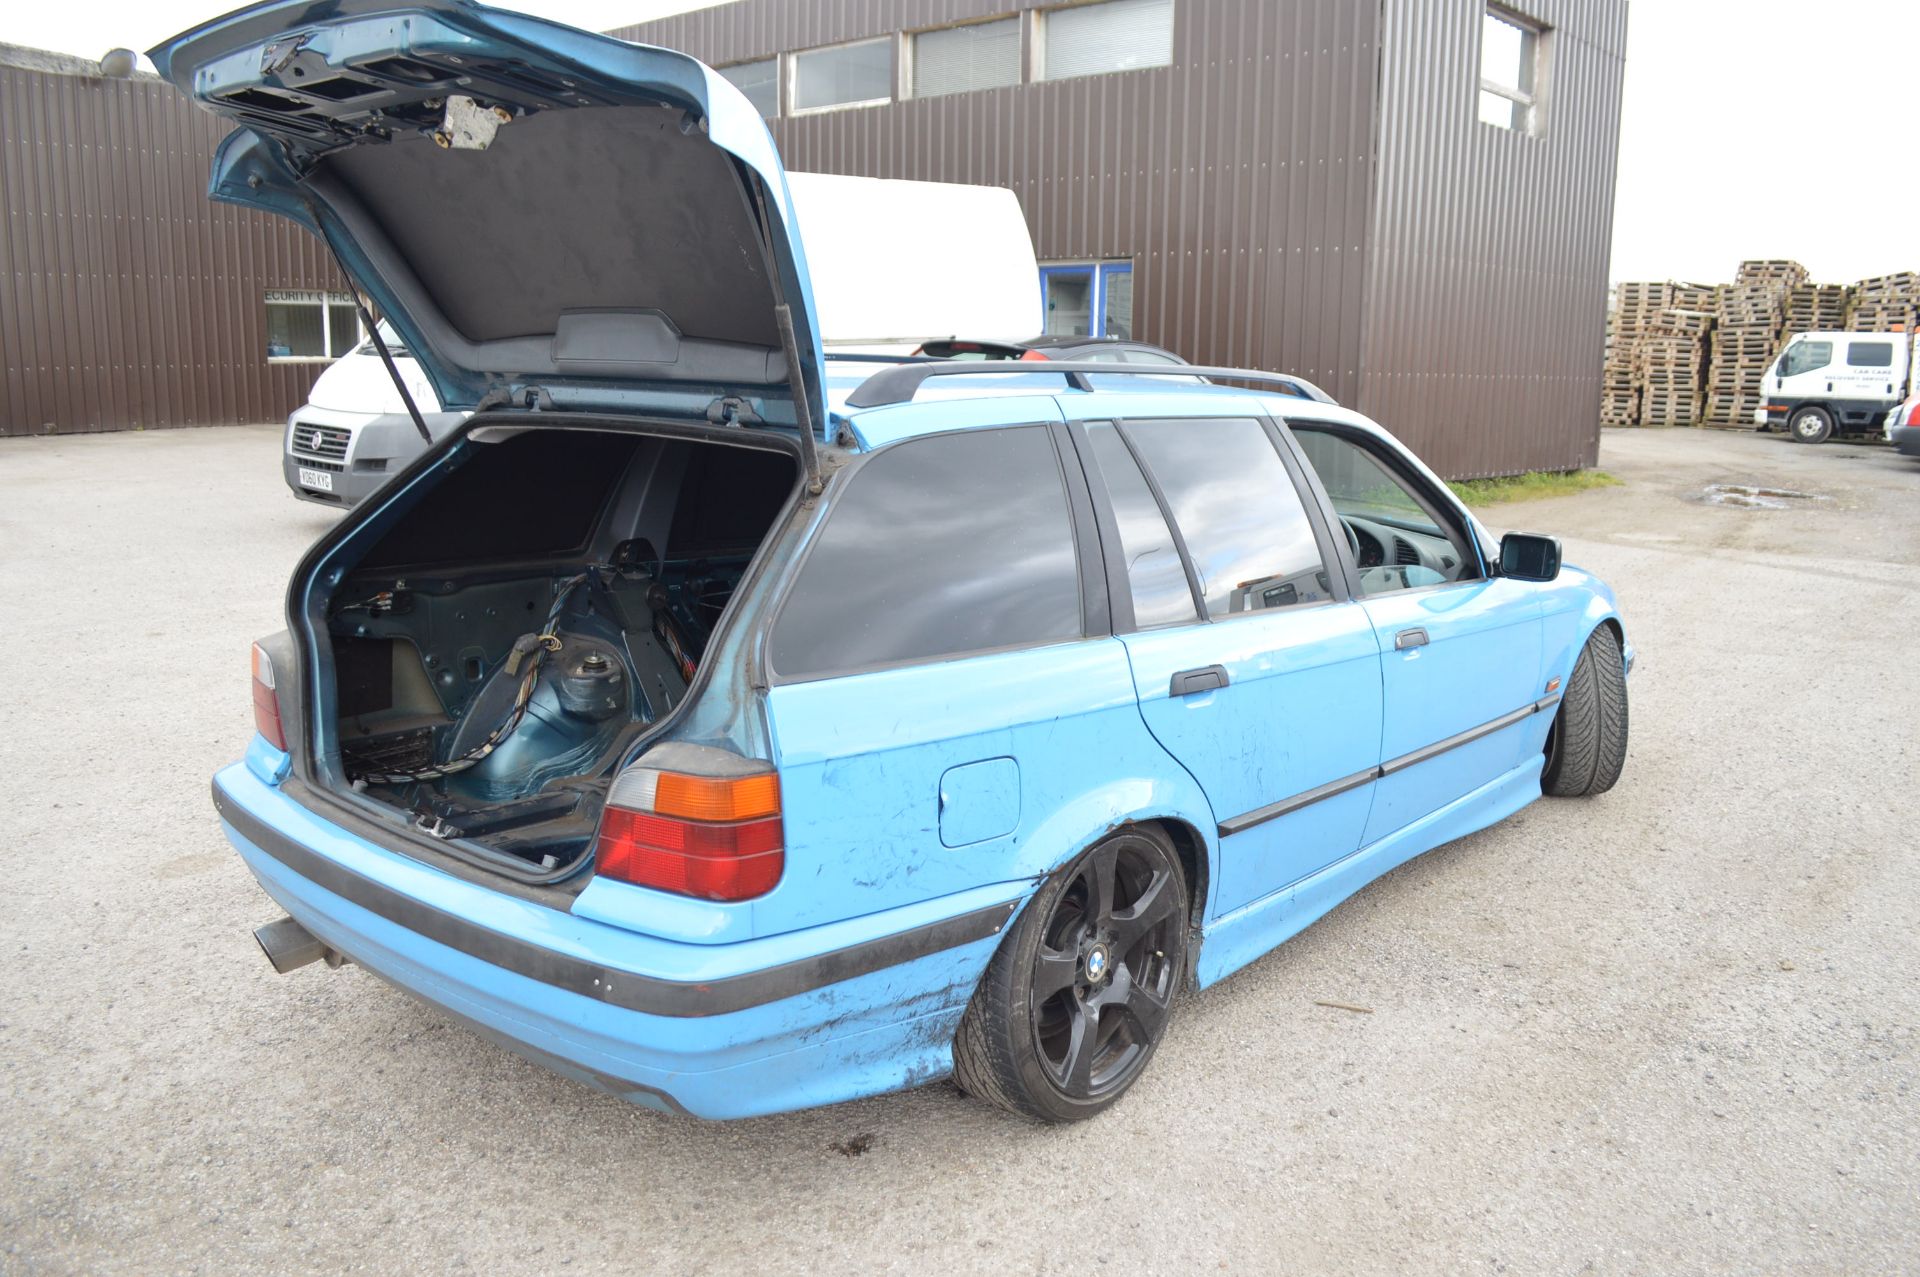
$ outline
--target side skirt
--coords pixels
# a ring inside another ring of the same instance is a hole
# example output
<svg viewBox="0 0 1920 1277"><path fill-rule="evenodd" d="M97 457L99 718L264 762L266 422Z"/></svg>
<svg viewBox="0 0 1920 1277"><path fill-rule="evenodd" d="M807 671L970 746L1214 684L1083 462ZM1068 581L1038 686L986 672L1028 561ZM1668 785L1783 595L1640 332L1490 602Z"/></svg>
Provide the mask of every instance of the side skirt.
<svg viewBox="0 0 1920 1277"><path fill-rule="evenodd" d="M1296 935L1374 879L1429 850L1499 822L1541 796L1540 779L1545 758L1536 754L1519 766L1448 805L1300 881L1216 919L1205 930L1193 977L1199 988L1221 980Z"/></svg>

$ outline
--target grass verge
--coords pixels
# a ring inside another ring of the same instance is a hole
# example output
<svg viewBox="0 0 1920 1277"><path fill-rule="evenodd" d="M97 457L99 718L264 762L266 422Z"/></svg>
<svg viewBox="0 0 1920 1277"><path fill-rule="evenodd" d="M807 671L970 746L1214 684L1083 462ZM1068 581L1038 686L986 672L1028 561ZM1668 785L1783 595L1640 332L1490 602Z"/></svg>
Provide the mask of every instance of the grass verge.
<svg viewBox="0 0 1920 1277"><path fill-rule="evenodd" d="M1449 486L1464 503L1474 506L1533 500L1561 496L1603 487L1618 486L1622 481L1604 471L1590 469L1574 471L1538 471L1512 476L1449 482Z"/></svg>

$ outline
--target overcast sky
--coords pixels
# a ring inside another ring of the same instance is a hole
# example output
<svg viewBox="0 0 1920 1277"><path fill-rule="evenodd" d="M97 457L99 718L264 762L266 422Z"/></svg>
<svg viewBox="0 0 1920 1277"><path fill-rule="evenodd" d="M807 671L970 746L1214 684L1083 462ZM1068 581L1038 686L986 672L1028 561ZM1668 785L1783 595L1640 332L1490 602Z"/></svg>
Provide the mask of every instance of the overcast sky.
<svg viewBox="0 0 1920 1277"><path fill-rule="evenodd" d="M1914 210L1920 207L1920 135L1913 106L1916 50L1920 50L1920 0L1633 0L1631 15L1612 266L1613 279L1727 280L1742 257L1785 257L1799 260L1824 282L1920 268ZM231 5L195 0L4 0L0 40L96 57L114 44L142 49ZM522 0L520 8L594 30L704 6L685 0Z"/></svg>

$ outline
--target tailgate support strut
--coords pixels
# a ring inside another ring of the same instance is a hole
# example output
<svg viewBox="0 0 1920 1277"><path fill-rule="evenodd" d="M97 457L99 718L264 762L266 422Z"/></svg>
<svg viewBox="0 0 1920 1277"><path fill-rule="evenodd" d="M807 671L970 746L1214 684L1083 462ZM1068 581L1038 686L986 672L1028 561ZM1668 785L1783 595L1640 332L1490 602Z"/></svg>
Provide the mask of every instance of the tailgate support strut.
<svg viewBox="0 0 1920 1277"><path fill-rule="evenodd" d="M809 495L816 496L823 492L814 428L790 305L786 300L773 246L773 230L767 207L764 183L756 176L752 182L756 213L766 258L767 275L775 300L774 313L788 370L796 420L801 440L803 462L807 477L806 489Z"/></svg>
<svg viewBox="0 0 1920 1277"><path fill-rule="evenodd" d="M374 319L367 299L326 231L318 208L308 199L307 208L318 236L327 247L336 266L351 292L362 324L367 328L372 342L416 429L424 441L430 445L434 442L414 399L397 367Z"/></svg>
<svg viewBox="0 0 1920 1277"><path fill-rule="evenodd" d="M775 316L790 374L796 420L802 443L803 462L807 473L807 490L810 495L818 495L823 491L810 406L807 396L790 307L783 299L775 307Z"/></svg>

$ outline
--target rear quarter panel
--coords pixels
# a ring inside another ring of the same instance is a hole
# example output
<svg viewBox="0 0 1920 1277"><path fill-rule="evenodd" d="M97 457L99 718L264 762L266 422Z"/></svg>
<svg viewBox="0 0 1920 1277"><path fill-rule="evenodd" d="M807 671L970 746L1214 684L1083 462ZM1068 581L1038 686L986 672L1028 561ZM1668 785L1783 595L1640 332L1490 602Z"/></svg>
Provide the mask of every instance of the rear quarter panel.
<svg viewBox="0 0 1920 1277"><path fill-rule="evenodd" d="M767 694L775 761L780 773L787 845L786 875L772 893L755 904L755 931L765 934L923 901L991 883L1040 879L1116 825L1159 816L1183 820L1201 832L1209 861L1214 854L1213 815L1198 787L1148 732L1137 706L1129 661L1120 641L1103 639L779 686ZM1010 758L1018 768L1011 827L994 836L950 847L942 835L943 777L957 767Z"/></svg>

